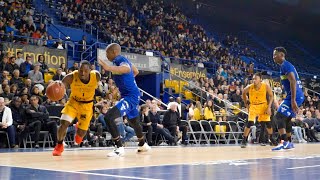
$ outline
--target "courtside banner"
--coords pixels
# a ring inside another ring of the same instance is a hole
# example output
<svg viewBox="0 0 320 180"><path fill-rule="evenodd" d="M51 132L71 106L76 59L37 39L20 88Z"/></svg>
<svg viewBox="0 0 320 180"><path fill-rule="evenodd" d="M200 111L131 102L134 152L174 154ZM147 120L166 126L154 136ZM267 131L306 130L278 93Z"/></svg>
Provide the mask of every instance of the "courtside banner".
<svg viewBox="0 0 320 180"><path fill-rule="evenodd" d="M10 43L3 43L3 47L9 56L16 56L17 52L22 52L25 60L27 55L31 56L33 63L39 62L38 61L38 56L43 55L45 59L45 63L47 64L49 68L58 68L64 62L67 66L67 52L66 50L62 50L49 48L43 46L25 45Z"/></svg>
<svg viewBox="0 0 320 180"><path fill-rule="evenodd" d="M157 72L155 73L161 72L161 61L159 57L149 56L139 54L131 53L121 52L121 55L125 56L128 59L136 66L138 70L152 72ZM106 60L106 54L105 49L98 49L97 55L99 59L105 60L110 66L112 63L110 61Z"/></svg>
<svg viewBox="0 0 320 180"><path fill-rule="evenodd" d="M171 79L176 80L182 80L177 77L179 77L187 80L191 80L194 77L196 77L196 79L203 78L205 78L207 73L205 68L200 68L196 66L191 66L179 64L171 63L170 65L170 69Z"/></svg>

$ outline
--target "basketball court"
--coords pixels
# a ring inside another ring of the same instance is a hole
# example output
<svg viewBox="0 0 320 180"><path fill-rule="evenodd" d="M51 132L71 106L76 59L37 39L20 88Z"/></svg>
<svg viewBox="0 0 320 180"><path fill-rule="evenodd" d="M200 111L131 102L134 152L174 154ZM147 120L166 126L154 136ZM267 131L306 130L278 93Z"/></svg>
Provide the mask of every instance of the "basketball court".
<svg viewBox="0 0 320 180"><path fill-rule="evenodd" d="M22 149L14 150L2 149L0 155L0 180L15 179L77 179L81 180L88 179L165 179L255 179L319 179L320 175L320 144L296 144L295 149L291 150L276 152L272 152L270 146L250 145L245 149L242 149L238 146L203 146L153 147L152 151L147 153L139 154L135 153L136 147L127 147L125 157L118 157L108 158L106 154L112 149L110 148L88 148L66 149L62 157L52 157L52 149Z"/></svg>

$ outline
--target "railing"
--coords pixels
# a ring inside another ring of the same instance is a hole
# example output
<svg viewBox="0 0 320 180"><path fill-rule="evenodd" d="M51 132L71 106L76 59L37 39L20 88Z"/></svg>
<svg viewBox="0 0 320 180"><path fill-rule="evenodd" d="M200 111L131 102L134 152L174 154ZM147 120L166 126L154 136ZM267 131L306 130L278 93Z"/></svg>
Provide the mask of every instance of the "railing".
<svg viewBox="0 0 320 180"><path fill-rule="evenodd" d="M161 103L163 106L167 107L167 105L155 97L143 90L139 88L140 92L144 93L142 94L143 97L143 94L145 94L152 98L154 100ZM146 102L144 100L140 99L141 100L144 102Z"/></svg>

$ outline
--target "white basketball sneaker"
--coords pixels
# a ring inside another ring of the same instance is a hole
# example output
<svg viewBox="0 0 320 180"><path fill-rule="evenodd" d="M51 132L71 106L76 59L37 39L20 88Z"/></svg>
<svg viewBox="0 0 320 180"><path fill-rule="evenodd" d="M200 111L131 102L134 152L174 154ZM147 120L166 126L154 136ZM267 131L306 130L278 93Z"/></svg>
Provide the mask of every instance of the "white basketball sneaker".
<svg viewBox="0 0 320 180"><path fill-rule="evenodd" d="M145 144L142 146L138 146L137 152L139 153L142 152L146 152L152 149L151 148L147 143L143 143Z"/></svg>
<svg viewBox="0 0 320 180"><path fill-rule="evenodd" d="M115 147L115 149L111 152L106 155L109 157L114 157L118 156L119 157L124 156L125 152L124 151L124 147L118 147L120 148Z"/></svg>

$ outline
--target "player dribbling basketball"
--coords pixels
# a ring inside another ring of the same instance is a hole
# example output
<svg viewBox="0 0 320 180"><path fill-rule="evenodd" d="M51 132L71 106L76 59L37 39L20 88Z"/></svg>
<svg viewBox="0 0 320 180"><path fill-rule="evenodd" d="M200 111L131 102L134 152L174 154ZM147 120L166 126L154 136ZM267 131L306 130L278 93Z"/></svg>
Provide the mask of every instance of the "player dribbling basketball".
<svg viewBox="0 0 320 180"><path fill-rule="evenodd" d="M71 92L70 97L64 108L61 113L62 113L60 124L58 130L57 141L58 143L55 147L53 151L53 156L60 156L64 150L63 143L64 137L65 139L67 129L71 122L76 118L78 119L78 126L77 131L75 137L75 143L80 144L88 129L90 121L93 115L93 103L95 91L97 87L101 77L100 73L94 70L90 70L90 63L84 60L80 62L80 69L74 71L63 78L62 82L66 88L71 87Z"/></svg>

